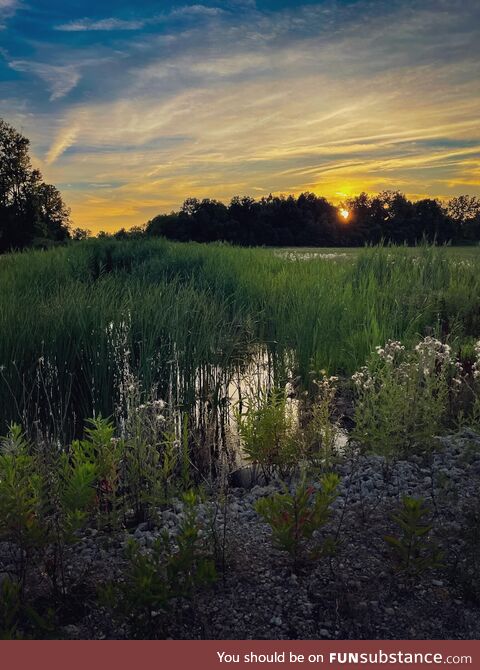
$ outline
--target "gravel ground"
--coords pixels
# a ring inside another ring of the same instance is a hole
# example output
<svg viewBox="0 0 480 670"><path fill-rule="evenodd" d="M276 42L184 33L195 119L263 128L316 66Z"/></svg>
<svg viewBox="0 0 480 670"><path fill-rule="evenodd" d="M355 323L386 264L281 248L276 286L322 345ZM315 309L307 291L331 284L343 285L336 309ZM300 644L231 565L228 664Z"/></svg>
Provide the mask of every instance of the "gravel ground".
<svg viewBox="0 0 480 670"><path fill-rule="evenodd" d="M215 584L197 593L193 601L172 603L168 616L159 618L157 636L187 639L480 639L480 576L468 555L473 530L468 519L473 510L480 511L480 435L466 429L453 436L438 438L438 450L427 460L416 456L388 467L382 458L371 456L346 459L335 467L341 478L340 492L329 523L319 535L337 535L340 543L335 556L314 561L294 571L287 555L272 546L270 529L254 511L255 501L280 489L277 483L245 489L230 489L226 505L218 506L212 501L200 504L199 516L206 529L215 517L218 536L222 538L226 513L225 569ZM71 551L67 570L72 581L80 585L72 590L72 616L61 632L67 638L123 638L132 635L128 629L115 623L106 611L93 604L93 582L121 578L124 561L125 535L112 536L90 529ZM389 515L395 510L404 494L423 497L432 511L435 539L444 550L443 567L431 570L413 582L395 574L383 536L395 530ZM142 524L129 532L146 550L165 527L174 535L182 517L183 503L175 501L170 509L162 510L157 528Z"/></svg>

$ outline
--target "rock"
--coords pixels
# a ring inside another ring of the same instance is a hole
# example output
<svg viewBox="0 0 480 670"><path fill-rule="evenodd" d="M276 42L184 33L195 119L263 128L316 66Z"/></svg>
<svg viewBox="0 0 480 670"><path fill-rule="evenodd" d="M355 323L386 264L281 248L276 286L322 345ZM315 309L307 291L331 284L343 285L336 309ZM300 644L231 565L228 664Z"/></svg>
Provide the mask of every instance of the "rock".
<svg viewBox="0 0 480 670"><path fill-rule="evenodd" d="M77 626L73 624L70 624L63 627L63 632L64 630L65 636L69 639L79 639L81 636L81 629Z"/></svg>
<svg viewBox="0 0 480 670"><path fill-rule="evenodd" d="M138 535L144 532L148 531L149 527L149 523L147 522L141 522L137 527L134 533L134 537L138 537Z"/></svg>
<svg viewBox="0 0 480 670"><path fill-rule="evenodd" d="M281 618L279 617L272 617L272 620L271 618L270 623L276 626L281 626L282 624L283 623Z"/></svg>
<svg viewBox="0 0 480 670"><path fill-rule="evenodd" d="M323 628L319 631L321 637L330 638L331 636L330 632L327 629Z"/></svg>
<svg viewBox="0 0 480 670"><path fill-rule="evenodd" d="M252 488L251 493L253 497L258 498L267 496L272 494L274 490L272 486L259 486L257 485Z"/></svg>
<svg viewBox="0 0 480 670"><path fill-rule="evenodd" d="M165 510L163 513L163 521L167 523L172 526L177 525L178 521L178 517L177 516L173 511L169 510Z"/></svg>

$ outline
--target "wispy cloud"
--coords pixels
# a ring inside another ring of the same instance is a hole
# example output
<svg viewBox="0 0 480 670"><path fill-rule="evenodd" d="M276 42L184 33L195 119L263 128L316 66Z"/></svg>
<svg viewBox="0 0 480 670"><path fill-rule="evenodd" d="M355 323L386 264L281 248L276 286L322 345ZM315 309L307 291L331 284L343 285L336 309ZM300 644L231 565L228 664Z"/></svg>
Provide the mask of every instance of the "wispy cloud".
<svg viewBox="0 0 480 670"><path fill-rule="evenodd" d="M116 17L109 17L101 19L92 19L87 17L60 24L54 27L56 31L73 32L102 31L137 31L148 26L164 23L171 19L184 18L199 18L197 17L210 18L224 14L224 10L218 7L210 7L199 4L194 4L177 7L168 12L164 12L153 16L140 19L124 19Z"/></svg>
<svg viewBox="0 0 480 670"><path fill-rule="evenodd" d="M9 18L13 16L20 5L19 0L0 0L0 30L5 28L4 22Z"/></svg>
<svg viewBox="0 0 480 670"><path fill-rule="evenodd" d="M13 69L19 72L32 73L44 81L50 93L50 101L55 101L67 95L77 85L81 78L81 75L76 66L72 65L57 66L48 64L17 60L9 61L9 66Z"/></svg>
<svg viewBox="0 0 480 670"><path fill-rule="evenodd" d="M477 0L393 0L381 8L369 0L347 3L325 1L287 7L280 11L263 11L251 0L228 0L220 8L195 4L181 6L153 17L71 18L56 28L65 34L55 36L62 46L36 43L38 59L15 58L13 68L42 78L55 104L42 107L40 97L22 99L35 118L27 117L24 126L47 178L60 186L79 226L111 229L140 223L160 212L179 206L186 196L228 198L237 193L281 192L311 190L339 199L359 191L402 187L408 194L453 195L464 190L480 194L480 130L480 84L478 77L480 7Z"/></svg>
<svg viewBox="0 0 480 670"><path fill-rule="evenodd" d="M192 5L187 5L175 8L169 13L169 17L188 16L200 16L209 17L222 15L225 12L219 7L211 7L199 4L194 4Z"/></svg>
<svg viewBox="0 0 480 670"><path fill-rule="evenodd" d="M76 121L67 127L62 129L57 135L46 155L45 161L47 165L51 165L69 148L73 145L79 133L80 127L80 123Z"/></svg>
<svg viewBox="0 0 480 670"><path fill-rule="evenodd" d="M74 32L97 31L120 31L139 30L145 26L146 21L136 20L124 20L117 18L107 18L99 20L85 18L54 26L57 31Z"/></svg>

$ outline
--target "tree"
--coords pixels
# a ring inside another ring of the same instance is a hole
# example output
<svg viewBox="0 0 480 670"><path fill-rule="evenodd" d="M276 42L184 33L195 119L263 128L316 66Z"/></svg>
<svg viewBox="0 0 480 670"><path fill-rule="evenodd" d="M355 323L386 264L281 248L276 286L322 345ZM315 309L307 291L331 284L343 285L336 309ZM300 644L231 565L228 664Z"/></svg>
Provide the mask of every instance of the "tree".
<svg viewBox="0 0 480 670"><path fill-rule="evenodd" d="M63 201L60 193L54 186L44 183L40 172L32 167L29 155L29 140L0 118L0 252L24 248L33 244L40 245L63 241L70 237L69 228L69 211Z"/></svg>
<svg viewBox="0 0 480 670"><path fill-rule="evenodd" d="M363 193L346 201L342 206L348 213L348 217L341 217L339 208L313 193L301 193L298 197L272 194L257 201L248 196L234 196L228 206L214 199L187 199L180 211L158 215L146 224L145 231L146 236L161 236L180 241L208 242L217 240L245 246L261 245L274 246L361 246L367 243L376 244L380 242L415 245L425 239L440 244L462 240L471 242L480 240L480 199L464 195L451 201L447 208L437 200L429 198L412 201L399 191L384 191L375 196Z"/></svg>
<svg viewBox="0 0 480 670"><path fill-rule="evenodd" d="M471 241L480 239L480 199L474 196L461 195L451 199L447 206L447 212L455 227L458 239Z"/></svg>
<svg viewBox="0 0 480 670"><path fill-rule="evenodd" d="M91 232L89 229L85 229L78 227L71 230L71 239L75 241L82 241L91 237Z"/></svg>

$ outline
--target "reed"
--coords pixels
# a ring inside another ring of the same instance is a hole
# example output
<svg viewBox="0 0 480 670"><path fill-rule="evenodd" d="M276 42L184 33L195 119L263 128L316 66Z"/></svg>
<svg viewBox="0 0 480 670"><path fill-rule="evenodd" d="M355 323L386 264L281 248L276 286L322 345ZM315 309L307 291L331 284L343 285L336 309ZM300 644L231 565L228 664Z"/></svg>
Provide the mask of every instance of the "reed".
<svg viewBox="0 0 480 670"><path fill-rule="evenodd" d="M2 257L0 266L0 428L2 432L13 419L28 427L44 425L68 438L79 430L86 416L113 415L120 391L119 384L127 373L139 380L146 395L153 389L158 397L172 397L177 405L194 412L200 400L216 407L223 405L225 384L261 349L267 352L274 373L280 380L287 369L307 386L311 371L325 369L331 374L349 374L362 365L374 347L392 337L407 344L424 334L437 334L454 345L480 335L480 252L426 246L410 249L399 247L374 247L332 257L286 254L264 248L246 249L222 245L180 244L153 239L130 241L92 240L46 251L34 251Z"/></svg>

